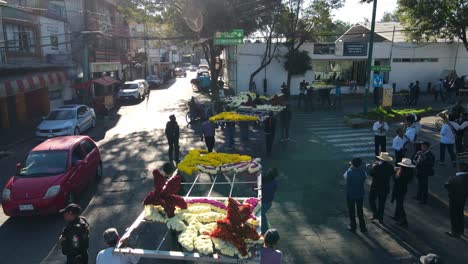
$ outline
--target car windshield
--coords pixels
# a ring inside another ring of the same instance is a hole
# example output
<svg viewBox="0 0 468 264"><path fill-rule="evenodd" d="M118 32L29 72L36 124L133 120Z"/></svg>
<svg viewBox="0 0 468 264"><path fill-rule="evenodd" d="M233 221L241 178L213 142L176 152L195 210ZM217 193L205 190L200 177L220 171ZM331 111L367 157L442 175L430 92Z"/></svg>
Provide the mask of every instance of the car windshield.
<svg viewBox="0 0 468 264"><path fill-rule="evenodd" d="M63 173L66 171L67 163L67 151L36 151L30 153L26 159L19 172L19 176L30 177L37 177L55 175Z"/></svg>
<svg viewBox="0 0 468 264"><path fill-rule="evenodd" d="M138 87L138 85L136 84L125 84L120 88L123 90L137 89Z"/></svg>
<svg viewBox="0 0 468 264"><path fill-rule="evenodd" d="M46 118L46 120L65 120L74 119L76 116L76 111L74 110L54 110L53 112L52 110Z"/></svg>

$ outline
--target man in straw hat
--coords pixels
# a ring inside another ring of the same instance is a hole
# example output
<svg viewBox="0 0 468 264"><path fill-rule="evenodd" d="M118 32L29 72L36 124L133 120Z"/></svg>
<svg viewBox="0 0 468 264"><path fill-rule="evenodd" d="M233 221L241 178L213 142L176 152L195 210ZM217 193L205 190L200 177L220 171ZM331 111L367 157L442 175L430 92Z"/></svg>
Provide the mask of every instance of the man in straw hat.
<svg viewBox="0 0 468 264"><path fill-rule="evenodd" d="M354 233L356 229L356 210L359 219L360 229L363 233L367 232L363 211L363 200L365 193L364 187L364 183L366 179L366 174L362 166L362 160L359 158L354 158L350 163L351 167L345 172L343 176L346 181L347 203L349 213L350 223L348 230Z"/></svg>
<svg viewBox="0 0 468 264"><path fill-rule="evenodd" d="M373 213L371 220L377 220L383 225L383 219L385 207L386 200L390 189L390 181L394 173L394 168L392 164L393 158L386 152L381 152L379 156L375 156L378 160L371 166L370 174L373 178L369 194L369 201L370 207ZM376 201L378 198L378 208L376 205Z"/></svg>
<svg viewBox="0 0 468 264"><path fill-rule="evenodd" d="M407 191L407 187L409 183L412 179L414 175L414 170L415 166L412 162L412 160L407 158L403 158L401 162L398 163L399 166L395 174L392 195L392 202L396 200L396 204L395 213L393 219L398 222L398 224L404 227L408 227L408 224L404 207L404 201Z"/></svg>
<svg viewBox="0 0 468 264"><path fill-rule="evenodd" d="M435 157L430 150L430 143L426 141L421 143L421 150L417 152L413 160L414 164L416 164L416 176L418 180L418 190L417 195L413 198L419 201L420 204L426 204L428 195L428 182L429 176L434 176L434 169L433 169L435 161Z"/></svg>

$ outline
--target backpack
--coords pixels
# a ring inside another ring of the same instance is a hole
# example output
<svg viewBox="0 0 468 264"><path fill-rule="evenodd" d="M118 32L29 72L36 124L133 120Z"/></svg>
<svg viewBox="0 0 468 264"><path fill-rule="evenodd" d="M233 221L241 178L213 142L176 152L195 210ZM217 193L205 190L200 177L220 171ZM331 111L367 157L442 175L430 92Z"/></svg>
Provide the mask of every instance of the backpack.
<svg viewBox="0 0 468 264"><path fill-rule="evenodd" d="M78 223L69 224L65 229L63 234L66 239L62 243L62 254L69 256L75 256L81 254L82 252L86 252L89 247L89 225L85 218L80 216Z"/></svg>

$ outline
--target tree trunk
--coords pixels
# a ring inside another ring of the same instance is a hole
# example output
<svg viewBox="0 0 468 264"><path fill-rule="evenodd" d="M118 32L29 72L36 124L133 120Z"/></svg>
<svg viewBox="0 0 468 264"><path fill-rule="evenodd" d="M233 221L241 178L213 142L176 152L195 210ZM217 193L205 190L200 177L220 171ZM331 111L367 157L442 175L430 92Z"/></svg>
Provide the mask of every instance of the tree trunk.
<svg viewBox="0 0 468 264"><path fill-rule="evenodd" d="M219 72L222 69L216 69L216 65L217 57L216 50L214 44L214 40L210 39L208 43L209 43L209 48L210 58L209 62L211 77L211 82L210 87L212 94L212 100L216 102L219 101L219 92L217 82L218 82Z"/></svg>

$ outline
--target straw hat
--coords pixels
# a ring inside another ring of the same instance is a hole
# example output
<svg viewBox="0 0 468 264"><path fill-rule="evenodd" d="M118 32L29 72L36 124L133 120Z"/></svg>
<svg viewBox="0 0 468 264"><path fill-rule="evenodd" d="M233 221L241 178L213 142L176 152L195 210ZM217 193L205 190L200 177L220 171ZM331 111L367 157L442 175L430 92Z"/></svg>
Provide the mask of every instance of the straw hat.
<svg viewBox="0 0 468 264"><path fill-rule="evenodd" d="M415 168L415 166L412 162L411 159L405 158L403 158L401 162L398 163L398 165L405 167L411 168Z"/></svg>
<svg viewBox="0 0 468 264"><path fill-rule="evenodd" d="M377 159L384 161L393 161L393 159L388 152L381 152L379 156L376 156Z"/></svg>

